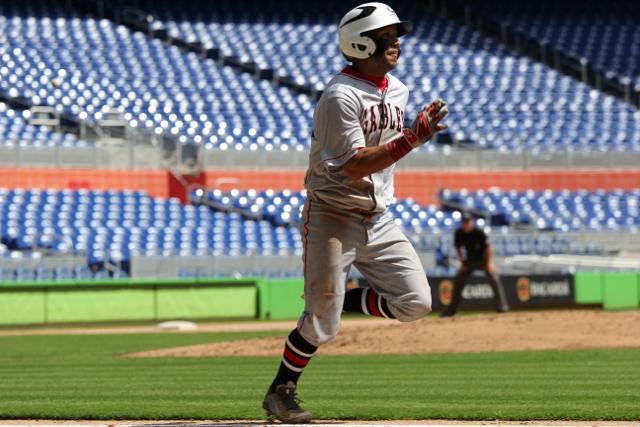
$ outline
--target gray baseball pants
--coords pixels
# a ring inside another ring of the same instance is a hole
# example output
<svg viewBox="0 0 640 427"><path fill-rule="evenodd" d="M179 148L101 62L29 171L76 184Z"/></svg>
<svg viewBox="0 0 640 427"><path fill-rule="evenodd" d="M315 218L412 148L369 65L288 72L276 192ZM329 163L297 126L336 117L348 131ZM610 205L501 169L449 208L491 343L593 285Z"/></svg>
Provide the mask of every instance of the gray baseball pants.
<svg viewBox="0 0 640 427"><path fill-rule="evenodd" d="M309 197L304 208L300 228L304 246L304 288L305 309L298 322L298 331L310 343L318 347L336 336L340 328L345 292L345 285L351 266L355 265L367 280L373 290L386 299L390 311L400 322L410 322L421 318L431 311L431 293L427 278L416 251L397 225L390 213L366 214L341 210L333 208L319 200Z"/></svg>

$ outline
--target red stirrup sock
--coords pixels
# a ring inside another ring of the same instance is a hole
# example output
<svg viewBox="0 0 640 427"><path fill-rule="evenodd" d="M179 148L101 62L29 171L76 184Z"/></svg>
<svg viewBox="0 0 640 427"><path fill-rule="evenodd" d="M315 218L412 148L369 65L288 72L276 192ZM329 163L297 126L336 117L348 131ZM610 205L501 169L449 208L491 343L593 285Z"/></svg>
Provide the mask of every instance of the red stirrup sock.
<svg viewBox="0 0 640 427"><path fill-rule="evenodd" d="M270 388L274 390L277 385L286 384L290 381L296 384L305 367L306 367L317 348L302 337L297 329L294 329L287 338L280 366L277 374Z"/></svg>
<svg viewBox="0 0 640 427"><path fill-rule="evenodd" d="M344 302L343 311L348 312L356 312L379 317L390 318L396 318L389 309L388 304L385 298L378 294L370 287L360 288L350 290L346 292Z"/></svg>

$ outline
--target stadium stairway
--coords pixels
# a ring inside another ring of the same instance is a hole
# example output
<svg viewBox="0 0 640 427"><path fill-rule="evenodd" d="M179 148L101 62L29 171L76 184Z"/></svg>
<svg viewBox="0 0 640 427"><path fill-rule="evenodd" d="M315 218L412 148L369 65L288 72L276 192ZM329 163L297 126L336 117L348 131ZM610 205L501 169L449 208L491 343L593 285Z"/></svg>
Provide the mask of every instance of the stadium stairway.
<svg viewBox="0 0 640 427"><path fill-rule="evenodd" d="M60 132L56 129L48 126L36 126L29 123L31 113L27 105L18 106L13 98L7 97L3 97L0 101L0 139L2 139L4 148L25 145L36 147L45 146L78 147L86 147L92 143L81 139L76 134L69 132ZM8 159L6 157L0 160L0 165L6 163Z"/></svg>

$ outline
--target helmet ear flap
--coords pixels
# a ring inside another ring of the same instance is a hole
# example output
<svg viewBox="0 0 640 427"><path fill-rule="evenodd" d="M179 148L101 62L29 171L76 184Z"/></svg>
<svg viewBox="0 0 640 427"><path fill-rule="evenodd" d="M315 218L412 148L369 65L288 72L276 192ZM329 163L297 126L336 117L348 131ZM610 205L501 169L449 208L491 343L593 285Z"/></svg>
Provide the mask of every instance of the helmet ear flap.
<svg viewBox="0 0 640 427"><path fill-rule="evenodd" d="M357 55L352 55L356 58L365 59L374 55L376 50L376 45L375 41L371 38L366 36L360 36L352 40L350 46L353 50L352 51L353 53L357 53Z"/></svg>

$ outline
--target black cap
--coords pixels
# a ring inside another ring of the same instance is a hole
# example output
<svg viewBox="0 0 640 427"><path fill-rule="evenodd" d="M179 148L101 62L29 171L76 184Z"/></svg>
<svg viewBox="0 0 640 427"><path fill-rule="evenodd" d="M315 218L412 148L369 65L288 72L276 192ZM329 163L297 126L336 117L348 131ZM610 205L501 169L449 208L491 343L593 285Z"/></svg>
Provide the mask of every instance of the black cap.
<svg viewBox="0 0 640 427"><path fill-rule="evenodd" d="M462 212L462 215L461 220L464 221L468 221L473 219L473 216L468 212Z"/></svg>

